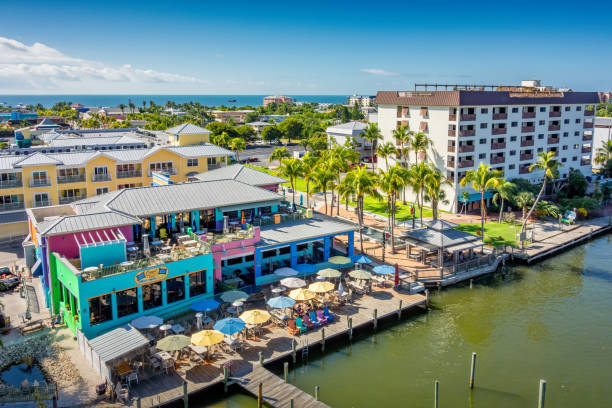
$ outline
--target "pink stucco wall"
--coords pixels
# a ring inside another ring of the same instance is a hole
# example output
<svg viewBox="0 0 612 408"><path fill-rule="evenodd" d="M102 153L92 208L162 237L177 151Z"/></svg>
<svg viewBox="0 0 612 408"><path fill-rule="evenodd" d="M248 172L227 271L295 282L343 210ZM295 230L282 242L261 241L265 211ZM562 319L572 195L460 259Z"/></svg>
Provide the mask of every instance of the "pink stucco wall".
<svg viewBox="0 0 612 408"><path fill-rule="evenodd" d="M56 252L65 257L70 259L75 258L79 258L80 255L79 248L73 234L65 234L49 237L49 252ZM128 242L133 241L132 226L120 226L112 230L119 229ZM105 229L97 230L91 230L92 234L96 231L111 231L110 227ZM87 231L82 235L88 236ZM78 236L81 233L77 233Z"/></svg>
<svg viewBox="0 0 612 408"><path fill-rule="evenodd" d="M222 260L227 258L234 257L237 255L252 255L254 252L254 247L253 245L260 241L260 227L253 227L253 238L243 240L239 240L226 243L211 245L211 252L213 252L213 258L217 266L214 270L214 277L215 281L222 279L222 267L221 269Z"/></svg>

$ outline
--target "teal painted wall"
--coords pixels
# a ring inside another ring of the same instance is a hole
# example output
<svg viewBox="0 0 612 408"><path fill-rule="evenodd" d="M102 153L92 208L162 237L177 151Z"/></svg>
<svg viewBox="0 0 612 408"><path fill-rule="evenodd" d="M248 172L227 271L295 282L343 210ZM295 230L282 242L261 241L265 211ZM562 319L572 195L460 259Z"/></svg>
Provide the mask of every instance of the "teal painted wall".
<svg viewBox="0 0 612 408"><path fill-rule="evenodd" d="M101 264L105 266L110 266L115 264L119 264L126 261L126 252L125 243L121 242L119 243L115 243L97 246L87 247L82 247L80 250L80 256L82 269L94 266L96 267Z"/></svg>

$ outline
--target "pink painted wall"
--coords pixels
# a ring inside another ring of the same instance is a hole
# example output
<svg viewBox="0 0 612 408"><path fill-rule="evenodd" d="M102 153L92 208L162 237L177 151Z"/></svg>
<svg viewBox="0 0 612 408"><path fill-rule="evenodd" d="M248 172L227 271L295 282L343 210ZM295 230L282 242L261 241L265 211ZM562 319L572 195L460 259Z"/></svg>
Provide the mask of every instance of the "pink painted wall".
<svg viewBox="0 0 612 408"><path fill-rule="evenodd" d="M254 244L260 241L260 227L253 227L253 238L229 242L227 243L211 245L211 251L213 254L213 259L218 267L214 269L214 277L215 281L222 279L222 260L226 258L233 257L237 255L252 255L254 252Z"/></svg>
<svg viewBox="0 0 612 408"><path fill-rule="evenodd" d="M250 255L254 254L254 246L245 247L245 249L239 248L234 249L223 252L219 252L213 253L214 264L219 266L214 269L214 277L215 281L222 280L222 267L221 267L223 259L233 257L237 255Z"/></svg>
<svg viewBox="0 0 612 408"><path fill-rule="evenodd" d="M79 248L73 234L66 234L49 237L49 252L56 252L65 257L71 259L80 257ZM128 242L133 241L132 226L121 226L113 229L119 229ZM109 227L104 229L96 230L92 230L92 235L94 231L107 231L107 233L111 230ZM82 233L86 236L87 236L87 233ZM81 233L77 233L78 236Z"/></svg>
<svg viewBox="0 0 612 408"><path fill-rule="evenodd" d="M242 246L246 246L253 245L260 241L260 227L256 226L258 227L253 227L253 238L248 238L248 239L232 241L230 242L211 245L211 252L215 253L216 252L237 248Z"/></svg>
<svg viewBox="0 0 612 408"><path fill-rule="evenodd" d="M269 185L265 185L257 186L263 189L275 192L277 192L278 188L278 185L276 184L273 184Z"/></svg>

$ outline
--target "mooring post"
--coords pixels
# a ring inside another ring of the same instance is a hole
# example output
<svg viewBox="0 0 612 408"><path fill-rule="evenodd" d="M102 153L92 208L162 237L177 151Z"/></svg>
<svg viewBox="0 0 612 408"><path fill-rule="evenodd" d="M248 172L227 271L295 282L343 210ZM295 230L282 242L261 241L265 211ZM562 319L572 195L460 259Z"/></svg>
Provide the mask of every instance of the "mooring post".
<svg viewBox="0 0 612 408"><path fill-rule="evenodd" d="M437 380L435 381L434 398L434 408L438 408L439 404L438 405L439 395L439 381Z"/></svg>
<svg viewBox="0 0 612 408"><path fill-rule="evenodd" d="M325 328L322 328L321 331L322 341L321 339L322 350L324 353L325 349Z"/></svg>
<svg viewBox="0 0 612 408"><path fill-rule="evenodd" d="M352 317L349 317L347 321L348 321L349 335L349 340L351 340L352 342L353 334L352 321Z"/></svg>
<svg viewBox="0 0 612 408"><path fill-rule="evenodd" d="M320 400L319 399L319 387L317 384L315 387L315 396L314 396L316 401Z"/></svg>
<svg viewBox="0 0 612 408"><path fill-rule="evenodd" d="M141 399L139 396L136 401L136 404L137 408L141 408Z"/></svg>
<svg viewBox="0 0 612 408"><path fill-rule="evenodd" d="M398 316L398 320L402 319L401 318L402 306L402 302L403 304L402 300L399 300L398 313L397 311Z"/></svg>
<svg viewBox="0 0 612 408"><path fill-rule="evenodd" d="M288 383L288 372L289 364L288 362L284 362L283 364L284 378L284 382L287 383Z"/></svg>
<svg viewBox="0 0 612 408"><path fill-rule="evenodd" d="M538 408L544 408L545 406L546 385L546 380L541 379L539 385L539 395Z"/></svg>
<svg viewBox="0 0 612 408"><path fill-rule="evenodd" d="M263 406L263 383L261 382L259 382L258 387L258 408L262 408Z"/></svg>
<svg viewBox="0 0 612 408"><path fill-rule="evenodd" d="M260 351L258 353L259 360L259 364L262 365L263 365L264 357L263 358L263 353L264 352Z"/></svg>
<svg viewBox="0 0 612 408"><path fill-rule="evenodd" d="M292 356L293 362L295 365L296 361L296 343L295 339L292 339Z"/></svg>
<svg viewBox="0 0 612 408"><path fill-rule="evenodd" d="M473 287L473 279L470 279L470 289L474 288Z"/></svg>
<svg viewBox="0 0 612 408"><path fill-rule="evenodd" d="M373 314L373 324L375 331L377 328L377 309L374 309Z"/></svg>
<svg viewBox="0 0 612 408"><path fill-rule="evenodd" d="M469 386L470 389L473 389L474 385L475 372L476 368L476 352L473 352L472 354L471 365L470 377Z"/></svg>
<svg viewBox="0 0 612 408"><path fill-rule="evenodd" d="M429 290L427 289L425 289L425 293L426 301L426 306L429 307Z"/></svg>
<svg viewBox="0 0 612 408"><path fill-rule="evenodd" d="M187 383L185 380L183 383L183 396L184 408L188 408L188 396Z"/></svg>
<svg viewBox="0 0 612 408"><path fill-rule="evenodd" d="M228 389L229 373L229 367L224 365L223 367L224 381L224 391L226 394Z"/></svg>
<svg viewBox="0 0 612 408"><path fill-rule="evenodd" d="M294 398L291 398L290 401L290 408L294 408Z"/></svg>

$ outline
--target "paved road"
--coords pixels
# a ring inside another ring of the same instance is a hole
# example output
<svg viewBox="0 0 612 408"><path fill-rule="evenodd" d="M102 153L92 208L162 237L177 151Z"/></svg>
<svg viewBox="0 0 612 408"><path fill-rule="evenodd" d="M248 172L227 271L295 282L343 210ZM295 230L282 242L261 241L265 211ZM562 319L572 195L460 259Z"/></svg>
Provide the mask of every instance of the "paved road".
<svg viewBox="0 0 612 408"><path fill-rule="evenodd" d="M274 150L277 147L281 147L278 145L266 145L262 146L256 145L249 145L244 151L239 154L240 160L254 157L260 160L257 162L251 163L255 165L262 164L267 164L267 160L269 156ZM305 150L301 145L298 144L286 146L290 153L293 154L294 151L302 152Z"/></svg>

